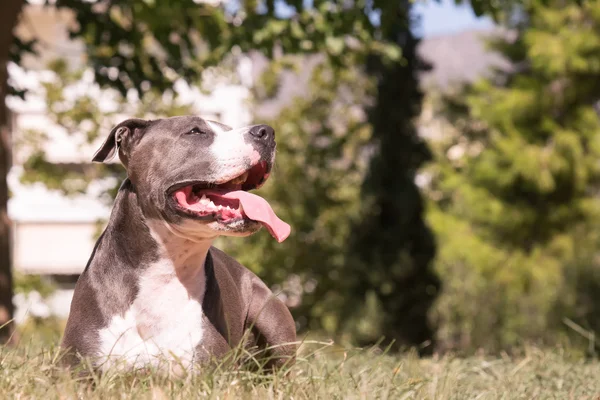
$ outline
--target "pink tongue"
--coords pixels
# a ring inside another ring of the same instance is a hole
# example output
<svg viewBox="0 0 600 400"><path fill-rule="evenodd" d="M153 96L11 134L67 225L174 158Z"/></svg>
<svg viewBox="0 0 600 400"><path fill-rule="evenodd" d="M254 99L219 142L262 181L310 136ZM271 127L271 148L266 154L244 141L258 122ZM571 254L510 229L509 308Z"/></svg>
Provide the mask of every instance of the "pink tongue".
<svg viewBox="0 0 600 400"><path fill-rule="evenodd" d="M246 216L252 220L262 223L276 240L281 243L289 236L291 229L289 225L277 217L272 208L266 200L261 197L251 193L239 190L240 191L233 191L221 194L221 197L231 199L238 199Z"/></svg>

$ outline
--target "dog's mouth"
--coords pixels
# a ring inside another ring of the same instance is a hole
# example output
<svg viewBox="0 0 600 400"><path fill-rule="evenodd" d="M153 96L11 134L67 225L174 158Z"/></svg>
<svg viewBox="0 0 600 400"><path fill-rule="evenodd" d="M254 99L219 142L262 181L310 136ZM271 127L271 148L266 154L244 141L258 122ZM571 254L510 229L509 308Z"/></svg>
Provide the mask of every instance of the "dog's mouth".
<svg viewBox="0 0 600 400"><path fill-rule="evenodd" d="M266 162L261 162L234 178L221 183L211 182L191 182L172 188L169 192L176 206L177 210L190 216L204 220L213 220L225 225L246 219L258 222L267 228L271 234L280 242L286 239L290 232L290 226L277 217L269 203L264 198L248 192L262 186L269 177L269 169Z"/></svg>

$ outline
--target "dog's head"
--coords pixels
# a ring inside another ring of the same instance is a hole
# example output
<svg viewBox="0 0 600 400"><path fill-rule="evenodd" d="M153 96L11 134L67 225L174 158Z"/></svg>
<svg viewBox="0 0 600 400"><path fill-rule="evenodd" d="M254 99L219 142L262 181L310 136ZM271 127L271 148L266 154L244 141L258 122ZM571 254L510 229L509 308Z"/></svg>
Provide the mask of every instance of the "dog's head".
<svg viewBox="0 0 600 400"><path fill-rule="evenodd" d="M129 119L117 125L94 156L93 161L103 162L118 154L138 195L140 206L147 217L162 220L190 234L244 236L255 232L264 224L279 242L289 235L289 226L276 217L268 203L260 197L248 192L263 185L268 177L274 163L276 146L274 129L267 125L256 125L237 129L195 116L182 116L165 119L153 120Z"/></svg>

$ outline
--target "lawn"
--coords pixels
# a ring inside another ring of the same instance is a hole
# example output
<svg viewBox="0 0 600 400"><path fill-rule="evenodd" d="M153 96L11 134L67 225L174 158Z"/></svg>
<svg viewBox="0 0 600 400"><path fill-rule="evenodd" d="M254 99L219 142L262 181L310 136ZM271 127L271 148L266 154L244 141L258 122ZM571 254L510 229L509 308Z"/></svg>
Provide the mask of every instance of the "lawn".
<svg viewBox="0 0 600 400"><path fill-rule="evenodd" d="M199 375L176 378L149 373L125 374L113 371L86 379L73 377L58 366L59 351L31 340L14 348L0 348L0 399L115 399L119 398L152 399L180 399L203 398L226 399L413 399L600 399L600 362L580 360L564 350L543 351L535 348L527 348L520 357L479 357L461 358L449 356L420 359L412 354L392 355L372 350L346 350L318 343L304 345L298 360L287 376L283 374L266 375L228 367L207 370Z"/></svg>

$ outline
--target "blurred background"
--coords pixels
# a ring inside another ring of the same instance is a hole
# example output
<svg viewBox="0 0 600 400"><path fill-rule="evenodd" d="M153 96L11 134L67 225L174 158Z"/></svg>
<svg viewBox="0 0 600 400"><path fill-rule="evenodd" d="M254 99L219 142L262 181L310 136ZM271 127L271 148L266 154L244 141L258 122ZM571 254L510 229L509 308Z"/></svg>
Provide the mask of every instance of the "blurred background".
<svg viewBox="0 0 600 400"><path fill-rule="evenodd" d="M525 345L562 346L595 355L600 326L600 1L553 0L473 1L304 0L228 1L212 0L3 0L0 6L0 105L1 148L0 157L0 327L4 338L44 331L56 342L68 312L74 286L109 215L113 199L125 172L119 163L91 165L91 157L113 125L129 117L154 118L193 113L234 126L265 122L276 128L279 158L271 180L259 191L292 227L292 237L279 245L265 231L244 239L220 239L216 244L259 275L293 311L299 333L331 338L344 345L389 345L397 351L415 346L420 352L519 352Z"/></svg>

